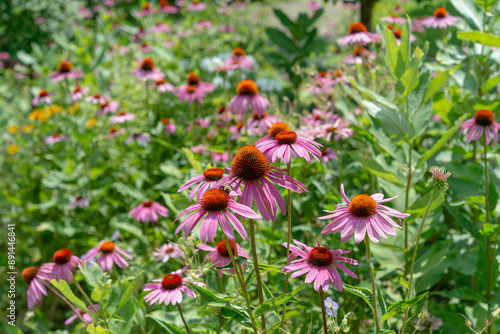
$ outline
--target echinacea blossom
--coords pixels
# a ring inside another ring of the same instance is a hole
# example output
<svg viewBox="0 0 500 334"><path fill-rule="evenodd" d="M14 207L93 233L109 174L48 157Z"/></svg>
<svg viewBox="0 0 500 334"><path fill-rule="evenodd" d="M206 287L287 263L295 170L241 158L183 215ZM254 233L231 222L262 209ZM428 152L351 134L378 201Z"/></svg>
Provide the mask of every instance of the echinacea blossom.
<svg viewBox="0 0 500 334"><path fill-rule="evenodd" d="M97 264L105 271L110 271L113 269L113 265L115 262L117 266L121 268L130 266L127 262L123 257L124 257L132 261L132 257L126 252L117 246L111 241L101 241L98 247L90 249L81 259L89 261L95 258L99 253L100 255L97 260Z"/></svg>
<svg viewBox="0 0 500 334"><path fill-rule="evenodd" d="M337 310L339 309L339 305L330 297L329 297L324 301L325 309L326 313L330 316L338 317L337 316Z"/></svg>
<svg viewBox="0 0 500 334"><path fill-rule="evenodd" d="M229 69L233 69L244 68L249 70L253 68L255 64L255 63L252 59L247 56L244 50L244 49L238 47L238 48L233 49L231 57L226 60L223 64L223 66Z"/></svg>
<svg viewBox="0 0 500 334"><path fill-rule="evenodd" d="M130 211L129 215L133 216L135 220L139 222L148 223L151 221L158 222L158 215L164 217L168 217L168 209L157 202L148 200L147 200L142 203Z"/></svg>
<svg viewBox="0 0 500 334"><path fill-rule="evenodd" d="M85 208L89 206L89 197L87 196L76 196L71 203L71 205L74 209L79 208Z"/></svg>
<svg viewBox="0 0 500 334"><path fill-rule="evenodd" d="M277 133L274 139L270 139L259 143L255 146L274 164L278 159L282 159L286 164L290 163L292 156L305 158L307 162L311 162L310 155L312 155L317 161L322 155L320 149L322 145L314 141L297 136L296 132L288 131Z"/></svg>
<svg viewBox="0 0 500 334"><path fill-rule="evenodd" d="M401 43L401 39L402 31L399 29L391 29L395 37L397 45L399 46ZM415 35L411 34L410 34L409 39L410 42L413 42L417 40L417 38Z"/></svg>
<svg viewBox="0 0 500 334"><path fill-rule="evenodd" d="M257 86L253 80L243 80L238 84L237 89L237 95L232 98L228 104L227 108L228 110L237 114L245 114L248 110L249 106L251 111L263 116L270 104L270 102L265 96L260 94Z"/></svg>
<svg viewBox="0 0 500 334"><path fill-rule="evenodd" d="M28 310L32 310L37 303L41 300L43 295L48 295L44 283L40 280L49 281L52 279L52 267L48 264L43 264L40 268L34 267L30 267L23 269L22 276L25 282L28 286L27 294Z"/></svg>
<svg viewBox="0 0 500 334"><path fill-rule="evenodd" d="M93 310L99 310L99 304L94 304L93 306L89 305L87 306L88 310L87 312L83 311L79 309L75 309L79 314L81 317L85 322L85 323L90 324L92 321L91 315L88 313L92 312L96 312ZM65 325L68 325L74 321L78 318L79 318L77 314L75 314L69 318L65 321Z"/></svg>
<svg viewBox="0 0 500 334"><path fill-rule="evenodd" d="M120 106L120 104L118 102L110 100L106 98L103 100L105 101L100 103L100 109L97 111L96 116L98 117L104 114L107 114L112 113L117 111Z"/></svg>
<svg viewBox="0 0 500 334"><path fill-rule="evenodd" d="M175 232L176 236L183 228L185 233L185 237L197 226L200 221L202 222L200 230L200 239L204 244L207 240L211 242L214 240L219 223L223 232L230 240L235 241L233 227L243 239L247 239L247 234L241 222L229 210L233 211L240 216L252 219L259 219L262 217L245 204L240 204L234 201L232 193L228 193L224 190L216 188L217 189L211 189L205 192L197 204L192 205L178 215L174 223L181 217L189 213L193 213L181 223L180 223Z"/></svg>
<svg viewBox="0 0 500 334"><path fill-rule="evenodd" d="M363 47L356 46L354 49L352 54L343 58L343 63L351 65L354 64L358 64L360 65L370 60L375 60L376 56L375 52L370 51Z"/></svg>
<svg viewBox="0 0 500 334"><path fill-rule="evenodd" d="M126 132L126 129L124 128L117 129L115 126L111 126L109 129L109 133L104 137L107 138L107 139L120 136Z"/></svg>
<svg viewBox="0 0 500 334"><path fill-rule="evenodd" d="M169 305L170 303L173 305L180 304L183 299L182 292L191 297L197 298L194 292L187 287L186 284L189 280L189 278L180 276L185 272L186 266L165 276L161 279L157 279L153 280L154 283L146 283L144 291L152 291L144 297L145 302L149 302L149 306L155 303Z"/></svg>
<svg viewBox="0 0 500 334"><path fill-rule="evenodd" d="M170 31L170 27L166 24L162 22L156 22L154 26L149 29L149 32L152 33L161 32L165 32L165 33Z"/></svg>
<svg viewBox="0 0 500 334"><path fill-rule="evenodd" d="M140 80L144 82L149 80L156 81L160 80L164 78L164 74L156 67L153 59L149 57L142 59L142 62L139 62L139 66L130 73L133 74Z"/></svg>
<svg viewBox="0 0 500 334"><path fill-rule="evenodd" d="M195 195L198 193L197 202L199 202L204 193L208 190L213 188L216 183L221 180L224 175L224 171L219 168L211 168L204 171L202 175L196 176L187 181L178 191L179 192L186 190L192 186L196 185L192 190L189 196L189 201L191 202Z"/></svg>
<svg viewBox="0 0 500 334"><path fill-rule="evenodd" d="M90 88L86 87L81 87L77 85L74 89L70 94L70 97L73 103L75 103L79 101L83 96L89 92Z"/></svg>
<svg viewBox="0 0 500 334"><path fill-rule="evenodd" d="M406 23L406 19L398 16L398 15L393 14L393 15L386 17L382 17L381 20L382 22L386 22L392 24L404 24Z"/></svg>
<svg viewBox="0 0 500 334"><path fill-rule="evenodd" d="M199 102L198 103L202 104L203 103L203 99L206 95L206 92L194 85L189 85L185 87L182 87L186 85L177 88L177 96L181 102L188 101L189 105L191 105L195 100Z"/></svg>
<svg viewBox="0 0 500 334"><path fill-rule="evenodd" d="M386 206L380 203L390 202L400 195L390 198L384 199L384 195L380 193L375 193L370 196L365 194L358 194L350 200L346 196L343 184L341 186L341 194L345 203L338 204L334 211L323 210L332 214L318 218L320 219L334 219L322 229L322 234L341 232L341 242L347 242L355 233L355 240L358 244L364 239L366 234L375 243L379 243L379 235L387 239L386 234L393 235L397 235L394 227L401 228L391 217L396 217L401 224L401 219L410 216L410 214L402 213Z"/></svg>
<svg viewBox="0 0 500 334"><path fill-rule="evenodd" d="M133 133L128 136L125 140L124 143L128 145L134 141L140 144L144 145L149 143L151 139L150 138L150 134L145 132L143 133Z"/></svg>
<svg viewBox="0 0 500 334"><path fill-rule="evenodd" d="M161 13L164 13L175 14L179 13L179 9L174 5L168 4L170 3L166 0L160 0L159 3L159 7L158 11Z"/></svg>
<svg viewBox="0 0 500 334"><path fill-rule="evenodd" d="M52 146L57 143L60 142L67 140L67 138L66 136L59 133L54 133L53 135L49 136L46 137L45 140L44 140L47 145L51 145Z"/></svg>
<svg viewBox="0 0 500 334"><path fill-rule="evenodd" d="M151 52L153 48L148 44L146 42L142 41L138 47L138 49L140 52L147 53Z"/></svg>
<svg viewBox="0 0 500 334"><path fill-rule="evenodd" d="M191 123L187 122L188 126L187 124L186 130L189 131L190 131L194 128L208 128L210 124L210 120L208 119L196 119Z"/></svg>
<svg viewBox="0 0 500 334"><path fill-rule="evenodd" d="M244 131L245 131L245 127L243 123L242 122L239 122L235 125L231 125L228 129L228 130L231 134L230 138L233 140L236 140L241 137Z"/></svg>
<svg viewBox="0 0 500 334"><path fill-rule="evenodd" d="M339 117L338 115L330 111L324 111L317 108L313 108L312 112L304 112L304 117L302 121L301 120L302 124L306 124L319 125L336 121Z"/></svg>
<svg viewBox="0 0 500 334"><path fill-rule="evenodd" d="M231 261L230 255L224 240L217 242L216 247L212 247L208 245L204 244L197 244L196 247L204 251L210 252L205 256L204 261L210 258L211 264L217 267L223 267L230 263ZM249 259L249 254L238 244L228 240L230 249L232 254L234 258L241 257L239 256ZM235 273L234 267L230 269L225 269L223 270L217 269L219 279L220 277L221 279L226 271L234 275ZM243 264L239 265L243 267Z"/></svg>
<svg viewBox="0 0 500 334"><path fill-rule="evenodd" d="M310 283L314 281L314 288L317 292L321 287L324 292L328 291L330 280L339 292L343 292L343 281L337 269L339 269L351 277L358 279L357 275L340 262L345 262L354 265L358 265L357 261L353 259L339 255L350 253L352 251L338 249L334 250L330 250L322 246L317 241L317 247L310 247L294 239L295 245L289 245L291 252L287 260L288 264L284 266L281 272L284 273L292 272L290 278L298 277L307 273L304 283ZM287 243L282 244L287 247Z"/></svg>
<svg viewBox="0 0 500 334"><path fill-rule="evenodd" d="M420 17L418 17L412 20L412 22L411 31L414 32L423 33L425 32L425 28L422 22L423 22L423 19Z"/></svg>
<svg viewBox="0 0 500 334"><path fill-rule="evenodd" d="M193 72L189 72L186 78L186 84L182 85L177 88L179 91L183 91L187 90L189 86L194 86L205 93L210 93L214 91L214 86L212 83L201 81L201 77Z"/></svg>
<svg viewBox="0 0 500 334"><path fill-rule="evenodd" d="M50 263L46 264L47 271L51 271L52 278L56 280L64 280L69 283L73 283L73 273L79 265L84 265L84 262L78 257L74 255L70 250L66 249L60 249L54 253L53 259L54 263Z"/></svg>
<svg viewBox="0 0 500 334"><path fill-rule="evenodd" d="M339 118L334 122L326 124L320 127L319 132L320 136L324 136L327 141L331 141L332 135L336 141L341 139L345 139L353 135L353 130L349 127L351 123L347 120L343 120Z"/></svg>
<svg viewBox="0 0 500 334"><path fill-rule="evenodd" d="M317 12L317 11L322 8L321 7L318 3L315 2L317 1L309 1L307 5L309 9L310 9L313 14Z"/></svg>
<svg viewBox="0 0 500 334"><path fill-rule="evenodd" d="M73 71L72 68L72 64L68 61L66 60L62 60L59 65L58 70L50 73L50 77L53 82L59 82L65 79L75 79L82 78L84 74L84 72L80 71Z"/></svg>
<svg viewBox="0 0 500 334"><path fill-rule="evenodd" d="M211 157L215 163L224 162L225 162L229 161L229 157L228 153L224 151L225 152L218 153L220 152L211 152Z"/></svg>
<svg viewBox="0 0 500 334"><path fill-rule="evenodd" d="M279 122L279 118L273 115L270 115L266 112L260 115L256 112L254 112L252 118L248 120L247 125L248 131L250 135L261 135L267 132L272 125Z"/></svg>
<svg viewBox="0 0 500 334"><path fill-rule="evenodd" d="M198 0L193 0L187 7L188 11L202 11L206 9L207 7L208 6L204 3Z"/></svg>
<svg viewBox="0 0 500 334"><path fill-rule="evenodd" d="M198 29L211 29L213 27L213 23L210 21L203 19L199 19L199 20L195 25L194 27Z"/></svg>
<svg viewBox="0 0 500 334"><path fill-rule="evenodd" d="M321 151L322 157L321 155L321 160L325 163L331 160L335 160L337 159L337 155L335 151L328 147L327 147Z"/></svg>
<svg viewBox="0 0 500 334"><path fill-rule="evenodd" d="M198 154L202 154L202 155L207 153L208 151L208 145L198 145L191 147L190 151L191 150L194 153Z"/></svg>
<svg viewBox="0 0 500 334"><path fill-rule="evenodd" d="M466 132L467 143L480 139L484 133L486 140L486 145L490 145L492 134L494 141L494 146L496 146L498 142L498 131L500 128L500 124L495 121L495 117L493 113L489 110L478 110L475 114L473 118L466 120L461 126L460 134Z"/></svg>
<svg viewBox="0 0 500 334"><path fill-rule="evenodd" d="M163 93L167 91L172 92L176 91L175 90L175 87L169 83L168 83L163 79L162 79L155 81L155 83L149 88L155 88L157 89L159 93Z"/></svg>
<svg viewBox="0 0 500 334"><path fill-rule="evenodd" d="M374 34L368 32L366 26L362 22L358 22L350 25L348 29L348 35L343 37L338 40L338 46L353 45L359 45L364 46L373 42L374 40Z"/></svg>
<svg viewBox="0 0 500 334"><path fill-rule="evenodd" d="M165 136L175 135L176 133L176 129L175 125L171 119L165 118L160 121L164 124L165 130Z"/></svg>
<svg viewBox="0 0 500 334"><path fill-rule="evenodd" d="M277 122L272 125L269 129L268 134L263 137L255 142L256 145L263 141L271 139L275 139L276 135L281 132L287 131L291 131L288 125L284 122Z"/></svg>
<svg viewBox="0 0 500 334"><path fill-rule="evenodd" d="M136 114L123 112L120 112L116 115L108 117L111 123L111 124L120 123L124 123L127 121L133 120L136 118Z"/></svg>
<svg viewBox="0 0 500 334"><path fill-rule="evenodd" d="M435 10L433 16L429 16L425 17L422 21L422 25L428 28L438 28L443 29L449 26L455 26L462 18L454 16L448 14L447 9L440 7Z"/></svg>
<svg viewBox="0 0 500 334"><path fill-rule="evenodd" d="M85 100L90 102L94 104L102 104L106 102L107 100L107 98L98 93L96 93L92 95L85 98Z"/></svg>
<svg viewBox="0 0 500 334"><path fill-rule="evenodd" d="M167 243L169 244L164 243L160 248L155 249L152 253L152 254L155 258L156 261L160 261L164 263L168 261L172 258L180 258L185 259L185 255L184 253L176 244L172 243Z"/></svg>
<svg viewBox="0 0 500 334"><path fill-rule="evenodd" d="M231 174L224 176L215 186L225 185L223 184L233 185L234 189L238 189L243 186L242 194L239 201L250 209L254 202L264 220L276 222L277 204L278 204L283 215L286 215L286 206L282 196L273 183L296 192L301 193L308 190L303 184L291 177L287 175L281 170L271 166L268 160L265 156L259 149L252 145L248 145L242 147L237 153L234 158L231 167L225 170Z"/></svg>
<svg viewBox="0 0 500 334"><path fill-rule="evenodd" d="M153 10L148 2L145 2L141 10L137 12L137 15L142 17L143 16L147 16L152 15L154 14L154 10Z"/></svg>
<svg viewBox="0 0 500 334"><path fill-rule="evenodd" d="M49 93L47 90L43 89L42 89L37 96L33 97L32 101L32 105L35 106L37 106L42 102L49 104L51 103L51 98L49 98L55 94L53 93Z"/></svg>
<svg viewBox="0 0 500 334"><path fill-rule="evenodd" d="M441 181L446 181L451 175L451 173L444 170L440 170L434 167L431 167L430 169L431 175L432 173L433 178L437 179Z"/></svg>

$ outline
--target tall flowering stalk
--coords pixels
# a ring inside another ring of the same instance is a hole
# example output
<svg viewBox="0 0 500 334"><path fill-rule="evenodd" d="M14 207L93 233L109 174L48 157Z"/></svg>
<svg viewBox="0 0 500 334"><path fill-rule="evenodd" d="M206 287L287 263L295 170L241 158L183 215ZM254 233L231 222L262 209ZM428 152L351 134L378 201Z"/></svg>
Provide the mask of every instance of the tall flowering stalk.
<svg viewBox="0 0 500 334"><path fill-rule="evenodd" d="M428 202L418 231L417 238L414 249L412 259L410 273L410 279L408 289L407 299L411 299L411 290L413 283L413 277L414 267L420 239L423 228L425 222L436 193L440 190L445 192L448 188L448 184L446 180L451 176L450 172L439 170L431 166L430 171L433 177L429 183L432 187L431 195ZM411 307L406 308L406 309L401 331L401 333L404 333L405 326L408 315Z"/></svg>

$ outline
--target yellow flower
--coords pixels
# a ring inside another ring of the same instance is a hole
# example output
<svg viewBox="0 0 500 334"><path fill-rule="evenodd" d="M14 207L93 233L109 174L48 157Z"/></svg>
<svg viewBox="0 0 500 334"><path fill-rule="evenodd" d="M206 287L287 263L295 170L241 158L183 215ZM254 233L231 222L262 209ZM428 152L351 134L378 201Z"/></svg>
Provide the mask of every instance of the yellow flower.
<svg viewBox="0 0 500 334"><path fill-rule="evenodd" d="M56 104L54 105L53 105L47 108L49 109L54 113L60 113L63 109L62 107Z"/></svg>
<svg viewBox="0 0 500 334"><path fill-rule="evenodd" d="M7 153L11 155L12 155L18 152L19 151L19 147L16 145L12 144L8 146Z"/></svg>
<svg viewBox="0 0 500 334"><path fill-rule="evenodd" d="M33 120L36 121L40 121L45 122L48 120L48 116L51 116L47 114L44 110L36 109L31 113L30 113L28 117Z"/></svg>
<svg viewBox="0 0 500 334"><path fill-rule="evenodd" d="M9 133L14 134L19 130L19 127L17 126L8 126L7 128Z"/></svg>
<svg viewBox="0 0 500 334"><path fill-rule="evenodd" d="M79 110L79 104L74 104L72 107L68 108L68 112L69 114L73 114Z"/></svg>
<svg viewBox="0 0 500 334"><path fill-rule="evenodd" d="M23 126L23 132L28 133L32 132L32 129L33 131L35 125L33 123Z"/></svg>
<svg viewBox="0 0 500 334"><path fill-rule="evenodd" d="M97 122L97 119L96 118L92 118L88 121L87 121L86 125L87 129L94 126Z"/></svg>

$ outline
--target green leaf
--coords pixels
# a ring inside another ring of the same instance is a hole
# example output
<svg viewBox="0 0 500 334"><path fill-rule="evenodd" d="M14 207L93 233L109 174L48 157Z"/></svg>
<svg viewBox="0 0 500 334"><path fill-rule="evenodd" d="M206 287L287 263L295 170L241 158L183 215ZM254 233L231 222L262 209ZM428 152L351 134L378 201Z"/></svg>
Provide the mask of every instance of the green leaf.
<svg viewBox="0 0 500 334"><path fill-rule="evenodd" d="M405 212L412 215L406 219L407 223L411 223L424 214L429 201L432 194L432 191L424 195L419 197ZM430 207L429 212L441 207L445 200L444 193L440 192L436 192Z"/></svg>
<svg viewBox="0 0 500 334"><path fill-rule="evenodd" d="M428 292L426 292L421 295L411 299L407 300L398 301L394 303L388 308L388 312L382 316L381 320L381 324L386 320L395 315L399 312L418 303L420 300L428 294Z"/></svg>
<svg viewBox="0 0 500 334"><path fill-rule="evenodd" d="M245 310L240 307L232 305L227 305L229 306L223 307L221 309L221 316L226 317L224 318L232 319L240 323L245 326L250 327L252 327L252 324L250 318L248 314Z"/></svg>
<svg viewBox="0 0 500 334"><path fill-rule="evenodd" d="M497 86L500 82L500 76L496 76L498 77L490 78L488 79L483 86L482 90L486 92L491 90L497 87Z"/></svg>
<svg viewBox="0 0 500 334"><path fill-rule="evenodd" d="M361 298L365 301L372 311L373 313L372 297L373 295L371 290L365 288L352 286L344 283L344 290L345 290L352 294Z"/></svg>
<svg viewBox="0 0 500 334"><path fill-rule="evenodd" d="M358 153L354 152L347 153L354 159L359 162L369 171L373 174L379 177L383 178L392 183L398 186L403 187L403 183L392 173L380 165L374 160L361 157Z"/></svg>
<svg viewBox="0 0 500 334"><path fill-rule="evenodd" d="M187 148L183 148L184 153L185 153L188 160L191 166L195 169L198 174L201 174L203 171L202 165L201 164L195 157L193 152Z"/></svg>
<svg viewBox="0 0 500 334"><path fill-rule="evenodd" d="M451 137L457 132L463 122L464 119L466 115L463 115L461 118L456 121L456 124L443 134L440 138L434 145L433 147L428 150L424 152L418 161L416 168L420 167L422 165L442 147L446 144Z"/></svg>
<svg viewBox="0 0 500 334"><path fill-rule="evenodd" d="M164 311L159 310L148 313L146 316L149 317L154 320L171 334L185 334L185 331L180 329L174 325L175 321L175 320L178 315L174 316Z"/></svg>
<svg viewBox="0 0 500 334"><path fill-rule="evenodd" d="M145 244L149 244L147 238L143 233L142 229L136 224L132 224L127 222L119 222L115 220L111 219L110 226L113 228L128 232L135 236Z"/></svg>
<svg viewBox="0 0 500 334"><path fill-rule="evenodd" d="M285 13L280 10L276 8L275 7L274 12L275 16L278 17L278 18L282 24L288 27L291 27L295 25L295 24Z"/></svg>
<svg viewBox="0 0 500 334"><path fill-rule="evenodd" d="M89 324L89 325L86 330L88 334L114 334L113 331L109 330L110 329L105 329L98 325L95 328L94 324Z"/></svg>
<svg viewBox="0 0 500 334"><path fill-rule="evenodd" d="M447 82L450 76L450 73L454 70L449 70L442 72L432 79L425 93L425 95L423 99L421 104L423 104L433 97L436 92L438 92L442 85Z"/></svg>
<svg viewBox="0 0 500 334"><path fill-rule="evenodd" d="M99 283L108 281L109 279L108 275L105 273L99 265L94 265L90 267L89 268L88 263L86 260L84 266L79 265L79 268L85 278L87 283L92 287L96 287Z"/></svg>
<svg viewBox="0 0 500 334"><path fill-rule="evenodd" d="M77 308L81 310L87 310L87 306L86 305L82 300L75 296L71 289L65 280L60 280L58 281L54 279L52 281L51 279L51 284L59 290L63 295L70 302Z"/></svg>
<svg viewBox="0 0 500 334"><path fill-rule="evenodd" d="M223 297L216 294L211 291L197 285L191 283L191 287L199 293L202 298L208 302L212 302L225 303L227 302Z"/></svg>
<svg viewBox="0 0 500 334"><path fill-rule="evenodd" d="M466 31L459 31L461 32L457 32L457 38L462 40L474 42L479 43L483 45L490 46L500 46L500 36L495 35L478 31L464 32Z"/></svg>
<svg viewBox="0 0 500 334"><path fill-rule="evenodd" d="M273 42L286 51L291 53L297 51L295 44L292 40L281 31L275 28L266 28L266 32L268 36Z"/></svg>
<svg viewBox="0 0 500 334"><path fill-rule="evenodd" d="M465 17L471 27L476 30L480 30L482 26L482 17L475 4L473 0L451 0L452 5L454 6L457 11Z"/></svg>
<svg viewBox="0 0 500 334"><path fill-rule="evenodd" d="M128 300L134 288L134 284L130 284L130 283L125 277L122 282L117 281L112 285L110 291L110 295L106 306L107 312L111 313L111 317L119 311L125 304Z"/></svg>
<svg viewBox="0 0 500 334"><path fill-rule="evenodd" d="M265 313L279 309L283 306L282 305L288 302L295 302L299 300L293 296L298 293L303 287L307 285L307 283L302 284L291 292L274 298L269 299L265 301L257 307L254 313L254 316L258 316Z"/></svg>
<svg viewBox="0 0 500 334"><path fill-rule="evenodd" d="M444 207L462 227L463 228L472 236L482 244L484 245L485 243L485 238L480 232L477 226L473 225L468 217L464 217L462 213L457 210L452 206L446 203L443 204Z"/></svg>
<svg viewBox="0 0 500 334"><path fill-rule="evenodd" d="M408 120L406 116L402 113L395 109L388 108L382 105L377 105L371 102L363 101L362 104L367 110L370 115L376 118L378 118L385 132L391 137L395 136L397 140L401 140L413 137L413 129Z"/></svg>

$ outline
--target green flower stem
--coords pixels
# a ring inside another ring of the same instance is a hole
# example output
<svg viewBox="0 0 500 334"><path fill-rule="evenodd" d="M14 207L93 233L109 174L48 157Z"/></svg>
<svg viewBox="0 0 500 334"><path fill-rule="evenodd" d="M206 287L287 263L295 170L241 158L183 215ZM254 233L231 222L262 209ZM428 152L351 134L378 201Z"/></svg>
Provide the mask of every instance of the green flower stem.
<svg viewBox="0 0 500 334"><path fill-rule="evenodd" d="M260 304L263 304L264 301L263 296L262 281L260 273L256 248L255 235L255 228L253 219L249 219L250 232L250 236L252 249L252 253L257 283L258 292L258 296ZM265 314L261 314L261 320L262 332L266 333L266 325Z"/></svg>
<svg viewBox="0 0 500 334"><path fill-rule="evenodd" d="M366 250L369 264L370 276L371 277L372 291L373 297L372 295L372 300L374 315L374 319L376 326L377 332L380 331L380 326L378 318L377 305L376 298L375 280L374 276L372 260L370 249L370 243L369 238L367 233L365 237Z"/></svg>
<svg viewBox="0 0 500 334"><path fill-rule="evenodd" d="M188 334L191 334L191 332L188 325L187 324L184 318L183 313L181 308L180 303L178 303L176 304L180 314L182 320Z"/></svg>
<svg viewBox="0 0 500 334"><path fill-rule="evenodd" d="M322 314L323 324L324 334L328 334L328 329L327 324L326 313L324 295L323 289L321 286L319 290L320 292L320 297L322 310Z"/></svg>
<svg viewBox="0 0 500 334"><path fill-rule="evenodd" d="M291 216L292 212L291 207L291 191L292 190L288 189L288 217L287 246L287 250L286 254L287 258L288 259L290 251L291 233ZM283 329L286 310L286 303L283 304L280 326L280 331ZM285 283L284 292L286 295L288 288L289 273L285 273ZM291 163L290 161L287 165L287 175L291 177Z"/></svg>
<svg viewBox="0 0 500 334"><path fill-rule="evenodd" d="M46 281L42 281L47 288L51 291L64 302L71 308L74 314L78 316L78 318L83 322L81 323L87 324L87 323L83 318L79 311L63 296L47 282Z"/></svg>
<svg viewBox="0 0 500 334"><path fill-rule="evenodd" d="M421 235L423 228L425 222L435 195L437 190L435 185L432 190L431 195L426 207L421 224L420 225L413 253L411 265L410 278L407 297L407 301L411 296L411 290L413 282L414 265L415 265L418 248ZM404 319L402 326L401 333L404 333L406 321L409 315L410 307L406 308Z"/></svg>

